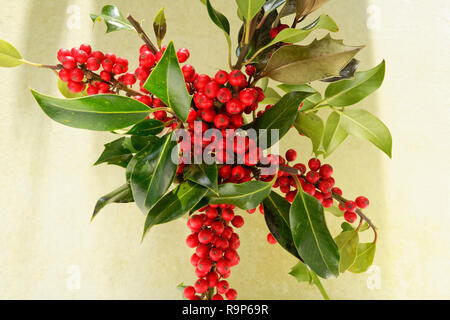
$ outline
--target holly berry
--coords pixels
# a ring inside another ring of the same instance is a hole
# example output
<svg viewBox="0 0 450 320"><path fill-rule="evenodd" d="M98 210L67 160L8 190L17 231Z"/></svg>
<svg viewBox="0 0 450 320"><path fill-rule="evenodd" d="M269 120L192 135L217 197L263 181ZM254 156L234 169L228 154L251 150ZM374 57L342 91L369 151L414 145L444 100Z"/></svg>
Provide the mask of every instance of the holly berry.
<svg viewBox="0 0 450 320"><path fill-rule="evenodd" d="M350 211L346 211L344 214L344 218L347 222L352 223L356 220L357 216L355 212Z"/></svg>
<svg viewBox="0 0 450 320"><path fill-rule="evenodd" d="M229 289L226 293L226 295L225 293L227 299L230 300L235 300L237 297L237 293L235 289Z"/></svg>
<svg viewBox="0 0 450 320"><path fill-rule="evenodd" d="M194 287L196 292L201 294L202 293L206 292L206 291L208 288L208 282L204 279L199 279L195 282Z"/></svg>
<svg viewBox="0 0 450 320"><path fill-rule="evenodd" d="M360 208L363 209L368 207L369 205L369 201L366 197L362 196L358 196L355 200L356 205Z"/></svg>
<svg viewBox="0 0 450 320"><path fill-rule="evenodd" d="M244 220L242 216L236 216L231 220L231 224L232 223L234 227L239 228L243 226L244 224Z"/></svg>
<svg viewBox="0 0 450 320"><path fill-rule="evenodd" d="M314 171L318 171L321 166L321 163L319 159L313 158L308 161L308 166L310 169L310 170Z"/></svg>
<svg viewBox="0 0 450 320"><path fill-rule="evenodd" d="M194 287L192 286L187 286L184 290L184 297L187 299L191 300L195 295L196 291Z"/></svg>

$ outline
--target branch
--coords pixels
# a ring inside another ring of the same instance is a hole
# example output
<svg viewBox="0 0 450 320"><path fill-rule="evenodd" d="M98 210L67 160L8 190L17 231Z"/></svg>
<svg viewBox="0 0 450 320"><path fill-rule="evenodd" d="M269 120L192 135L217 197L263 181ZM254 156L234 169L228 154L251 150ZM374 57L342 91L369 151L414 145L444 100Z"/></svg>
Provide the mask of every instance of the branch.
<svg viewBox="0 0 450 320"><path fill-rule="evenodd" d="M139 22L134 19L131 15L128 15L127 19L133 26L136 30L141 39L143 40L152 52L154 54L156 54L158 51L150 39L142 28Z"/></svg>

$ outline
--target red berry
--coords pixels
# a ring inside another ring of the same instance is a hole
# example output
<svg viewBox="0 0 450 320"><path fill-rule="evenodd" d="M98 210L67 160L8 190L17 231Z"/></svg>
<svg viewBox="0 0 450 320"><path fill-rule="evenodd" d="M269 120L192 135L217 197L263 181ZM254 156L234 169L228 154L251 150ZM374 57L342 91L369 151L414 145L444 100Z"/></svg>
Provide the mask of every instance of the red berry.
<svg viewBox="0 0 450 320"><path fill-rule="evenodd" d="M189 53L188 49L184 48L182 48L177 51L178 62L183 63L190 57L190 53Z"/></svg>
<svg viewBox="0 0 450 320"><path fill-rule="evenodd" d="M286 195L285 197L288 202L292 203L294 200L297 193L297 191L289 191Z"/></svg>
<svg viewBox="0 0 450 320"><path fill-rule="evenodd" d="M69 56L64 56L62 59L62 65L67 69L71 69L75 68L77 64L75 59L71 56L67 55Z"/></svg>
<svg viewBox="0 0 450 320"><path fill-rule="evenodd" d="M244 220L242 216L235 216L231 221L232 225L237 228L239 228L243 226L244 224Z"/></svg>
<svg viewBox="0 0 450 320"><path fill-rule="evenodd" d="M250 106L254 104L256 102L258 95L257 91L253 88L243 89L239 94L239 99L245 107L246 106Z"/></svg>
<svg viewBox="0 0 450 320"><path fill-rule="evenodd" d="M245 81L245 77L240 70L232 70L228 76L228 82L233 86L241 86Z"/></svg>
<svg viewBox="0 0 450 320"><path fill-rule="evenodd" d="M333 169L330 165L326 164L325 164L320 167L320 176L323 178L327 178L331 177L333 173Z"/></svg>
<svg viewBox="0 0 450 320"><path fill-rule="evenodd" d="M203 91L205 87L211 80L211 79L208 75L204 74L201 74L197 76L197 77L194 81L194 87L199 91Z"/></svg>
<svg viewBox="0 0 450 320"><path fill-rule="evenodd" d="M194 287L196 292L201 294L202 293L206 292L206 291L208 288L208 282L204 279L199 279L195 282Z"/></svg>
<svg viewBox="0 0 450 320"><path fill-rule="evenodd" d="M117 64L117 62L113 67L112 71L113 73L119 75L117 74L121 74L127 71L128 69L129 68L121 64Z"/></svg>
<svg viewBox="0 0 450 320"><path fill-rule="evenodd" d="M98 94L98 88L94 85L89 85L87 89L87 94L89 95L93 95Z"/></svg>
<svg viewBox="0 0 450 320"><path fill-rule="evenodd" d="M219 89L220 89L219 84L215 81L213 80L211 81L205 85L204 90L205 95L210 98L215 98L217 94Z"/></svg>
<svg viewBox="0 0 450 320"><path fill-rule="evenodd" d="M130 85L130 86L134 84L136 82L136 78L135 74L131 73L126 73L124 79L123 83L126 85Z"/></svg>
<svg viewBox="0 0 450 320"><path fill-rule="evenodd" d="M78 68L74 68L70 73L70 80L74 81L75 82L81 82L83 80L84 76L84 74L82 70Z"/></svg>
<svg viewBox="0 0 450 320"><path fill-rule="evenodd" d="M189 248L193 248L197 247L199 243L198 236L195 232L194 234L190 234L186 239L186 243Z"/></svg>
<svg viewBox="0 0 450 320"><path fill-rule="evenodd" d="M342 195L343 193L341 189L337 187L335 187L331 189L332 193L339 194L337 195Z"/></svg>
<svg viewBox="0 0 450 320"><path fill-rule="evenodd" d="M315 189L314 185L309 183L305 183L303 186L303 190L307 193L313 196L315 193Z"/></svg>
<svg viewBox="0 0 450 320"><path fill-rule="evenodd" d="M209 256L211 260L216 262L220 260L222 258L223 254L223 250L220 248L219 248L215 247L217 248L212 248L209 253Z"/></svg>
<svg viewBox="0 0 450 320"><path fill-rule="evenodd" d="M298 163L293 166L293 167L299 170L301 174L305 174L306 172L306 167L305 165L301 163Z"/></svg>
<svg viewBox="0 0 450 320"><path fill-rule="evenodd" d="M216 73L215 78L216 82L222 85L226 83L228 80L228 74L227 72L223 70L220 70Z"/></svg>
<svg viewBox="0 0 450 320"><path fill-rule="evenodd" d="M200 259L200 257L196 254L195 253L191 256L190 260L191 264L195 267L197 267L198 263L198 262Z"/></svg>
<svg viewBox="0 0 450 320"><path fill-rule="evenodd" d="M213 271L209 273L208 273L206 277L207 282L209 287L212 288L216 287L219 281L219 277L217 273Z"/></svg>
<svg viewBox="0 0 450 320"><path fill-rule="evenodd" d="M276 244L277 242L276 240L270 232L267 236L267 241L271 244Z"/></svg>
<svg viewBox="0 0 450 320"><path fill-rule="evenodd" d="M203 259L199 259L197 266L198 269L204 273L208 273L211 270L212 264L211 260L208 258L201 258Z"/></svg>
<svg viewBox="0 0 450 320"><path fill-rule="evenodd" d="M216 218L218 214L218 210L215 208L208 206L208 207L205 211L206 216L211 219L215 219Z"/></svg>
<svg viewBox="0 0 450 320"><path fill-rule="evenodd" d="M89 57L86 63L86 68L92 71L97 71L100 67L100 62L94 57Z"/></svg>
<svg viewBox="0 0 450 320"><path fill-rule="evenodd" d="M195 295L195 290L193 286L189 286L184 289L184 297L187 299L192 299Z"/></svg>
<svg viewBox="0 0 450 320"><path fill-rule="evenodd" d="M350 211L346 211L344 215L344 218L347 222L352 223L356 220L357 216L355 212Z"/></svg>
<svg viewBox="0 0 450 320"><path fill-rule="evenodd" d="M235 114L230 117L230 118L231 123L237 128L243 127L242 126L244 122L242 115L239 114Z"/></svg>
<svg viewBox="0 0 450 320"><path fill-rule="evenodd" d="M230 300L235 300L237 297L237 293L235 289L229 289L226 293L226 295L225 293L227 299Z"/></svg>
<svg viewBox="0 0 450 320"><path fill-rule="evenodd" d="M222 248L220 249L225 250L229 247L229 243L228 240L224 239L218 239L215 244L215 246L218 248ZM223 237L223 234L222 235Z"/></svg>
<svg viewBox="0 0 450 320"><path fill-rule="evenodd" d="M148 68L152 67L155 63L156 59L155 60L155 55L150 51L144 51L140 53L139 62L140 66L147 68Z"/></svg>
<svg viewBox="0 0 450 320"><path fill-rule="evenodd" d="M231 176L232 168L230 165L223 165L219 170L219 176L224 179L228 179Z"/></svg>
<svg viewBox="0 0 450 320"><path fill-rule="evenodd" d="M219 294L214 294L212 298L212 300L224 300L224 298Z"/></svg>
<svg viewBox="0 0 450 320"><path fill-rule="evenodd" d="M181 68L186 82L190 82L189 83L194 81L195 74L195 70L192 65L188 64L186 64Z"/></svg>
<svg viewBox="0 0 450 320"><path fill-rule="evenodd" d="M309 160L308 163L309 168L313 171L315 171L319 170L319 169L321 165L321 163L319 159L313 158Z"/></svg>
<svg viewBox="0 0 450 320"><path fill-rule="evenodd" d="M71 92L78 93L83 91L85 87L85 84L81 82L69 81L68 83L68 87Z"/></svg>
<svg viewBox="0 0 450 320"><path fill-rule="evenodd" d="M221 294L225 294L229 289L229 285L227 281L226 280L222 280L218 282L217 287L217 292Z"/></svg>
<svg viewBox="0 0 450 320"><path fill-rule="evenodd" d="M198 239L200 243L205 244L207 244L211 242L213 235L213 233L209 230L201 230L198 235Z"/></svg>
<svg viewBox="0 0 450 320"><path fill-rule="evenodd" d="M225 227L220 221L216 221L211 224L211 231L215 232L214 233L219 235L222 234L225 228Z"/></svg>
<svg viewBox="0 0 450 320"><path fill-rule="evenodd" d="M231 175L234 179L238 181L242 179L244 177L245 173L245 171L243 167L239 166L235 166L232 170Z"/></svg>
<svg viewBox="0 0 450 320"><path fill-rule="evenodd" d="M74 50L73 50L72 54L75 59L78 63L83 64L88 60L89 56L85 51L78 49Z"/></svg>
<svg viewBox="0 0 450 320"><path fill-rule="evenodd" d="M111 73L107 71L104 70L100 72L100 76L103 81L108 82L111 80Z"/></svg>
<svg viewBox="0 0 450 320"><path fill-rule="evenodd" d="M333 206L333 199L331 198L326 198L328 199L324 199L322 203L325 208L329 208Z"/></svg>
<svg viewBox="0 0 450 320"><path fill-rule="evenodd" d="M366 197L362 196L360 196L355 199L356 204L359 208L363 209L369 206L369 201Z"/></svg>
<svg viewBox="0 0 450 320"><path fill-rule="evenodd" d="M350 200L345 202L344 206L347 211L353 212L355 211L357 206L355 202Z"/></svg>
<svg viewBox="0 0 450 320"><path fill-rule="evenodd" d="M254 75L254 74L256 71L256 67L253 65L247 65L245 69L246 74L250 76Z"/></svg>
<svg viewBox="0 0 450 320"><path fill-rule="evenodd" d="M295 161L297 157L297 152L295 150L291 149L287 150L287 151L285 155L286 159L288 162L293 161Z"/></svg>
<svg viewBox="0 0 450 320"><path fill-rule="evenodd" d="M222 103L226 103L231 100L232 96L232 95L229 89L227 88L222 88L217 91L217 96L216 94L217 100L218 100Z"/></svg>
<svg viewBox="0 0 450 320"><path fill-rule="evenodd" d="M59 78L64 82L68 82L70 80L70 76L71 70L65 69L61 69L59 72Z"/></svg>
<svg viewBox="0 0 450 320"><path fill-rule="evenodd" d="M64 48L63 48L58 51L57 56L58 61L63 62L63 58L67 56L70 56L71 54L69 50Z"/></svg>
<svg viewBox="0 0 450 320"><path fill-rule="evenodd" d="M306 176L307 181L313 184L317 183L319 181L320 177L320 176L317 172L313 171L309 171Z"/></svg>
<svg viewBox="0 0 450 320"><path fill-rule="evenodd" d="M208 256L209 252L209 247L207 245L203 244L199 244L197 248L196 249L196 254L201 258L206 258Z"/></svg>
<svg viewBox="0 0 450 320"><path fill-rule="evenodd" d="M233 220L234 216L234 211L232 209L228 208L224 209L223 209L222 213L222 217L225 221L229 221Z"/></svg>
<svg viewBox="0 0 450 320"><path fill-rule="evenodd" d="M88 54L86 55L91 55L92 49L90 45L88 44L81 44L79 48L81 50L85 52L86 53Z"/></svg>
<svg viewBox="0 0 450 320"><path fill-rule="evenodd" d="M222 129L226 128L229 124L229 119L226 115L222 114L218 114L214 119L214 124L218 129Z"/></svg>
<svg viewBox="0 0 450 320"><path fill-rule="evenodd" d="M229 272L230 268L229 261L226 259L222 259L217 262L216 267L218 272L223 275Z"/></svg>

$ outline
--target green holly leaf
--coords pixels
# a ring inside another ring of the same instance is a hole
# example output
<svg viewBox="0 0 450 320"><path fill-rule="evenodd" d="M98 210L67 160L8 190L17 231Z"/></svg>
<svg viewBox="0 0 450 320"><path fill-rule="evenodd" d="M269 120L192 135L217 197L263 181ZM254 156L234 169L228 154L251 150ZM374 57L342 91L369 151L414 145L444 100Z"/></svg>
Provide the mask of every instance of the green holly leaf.
<svg viewBox="0 0 450 320"><path fill-rule="evenodd" d="M323 208L319 201L312 196L301 191L299 191L291 206L290 213L290 226L294 242L299 254L312 271L323 278L337 277L339 274L339 255L338 248L329 231L324 217Z"/></svg>
<svg viewBox="0 0 450 320"><path fill-rule="evenodd" d="M103 94L71 99L63 99L47 96L32 90L31 91L34 97L44 112L55 121L67 126L84 129L100 131L110 131L127 127L132 125L146 118L149 114L151 110L149 107L135 99L123 96L108 94Z"/></svg>
<svg viewBox="0 0 450 320"><path fill-rule="evenodd" d="M170 42L158 64L155 67L143 87L159 98L168 106L173 109L175 113L182 121L186 121L189 111L192 97L188 93L185 82L174 47L173 42Z"/></svg>
<svg viewBox="0 0 450 320"><path fill-rule="evenodd" d="M304 84L295 85L289 84L279 84L281 85L276 86L285 92L287 92L298 91L312 93L302 101L303 103L302 108L301 106L301 111L306 111L313 108L313 107L317 105L318 102L322 100L322 97L320 93L315 89L308 85Z"/></svg>
<svg viewBox="0 0 450 320"><path fill-rule="evenodd" d="M356 137L368 140L390 157L392 156L392 137L390 131L382 121L364 109L348 109L350 110L338 111L341 117L341 126L347 133Z"/></svg>
<svg viewBox="0 0 450 320"><path fill-rule="evenodd" d="M300 261L291 269L292 270L288 273L291 275L299 282L307 282L311 283L312 280L310 271L306 265Z"/></svg>
<svg viewBox="0 0 450 320"><path fill-rule="evenodd" d="M136 124L130 129L123 134L125 134L139 136L152 136L161 133L166 126L166 123L163 122L155 119L146 119L139 122Z"/></svg>
<svg viewBox="0 0 450 320"><path fill-rule="evenodd" d="M92 14L90 16L93 23L104 21L107 27L106 34L114 31L125 30L130 30L135 31L135 29L131 23L127 20L116 6L111 5L107 5L102 8L100 15Z"/></svg>
<svg viewBox="0 0 450 320"><path fill-rule="evenodd" d="M339 207L333 206L328 208L323 208L326 209L324 210L332 214L337 217L342 217L344 214L345 213L338 208Z"/></svg>
<svg viewBox="0 0 450 320"><path fill-rule="evenodd" d="M358 245L357 256L353 264L348 270L353 273L361 273L366 272L368 268L372 265L376 249L376 243L361 243Z"/></svg>
<svg viewBox="0 0 450 320"><path fill-rule="evenodd" d="M264 215L266 223L271 233L277 241L283 248L294 256L300 259L300 257L294 244L289 223L289 219L290 203L283 197L279 195L276 192L272 191L263 201L264 211Z"/></svg>
<svg viewBox="0 0 450 320"><path fill-rule="evenodd" d="M157 40L157 44L160 49L161 49L162 40L164 39L166 33L167 27L166 19L165 16L164 12L164 8L162 8L157 14L154 20L153 25L155 35Z"/></svg>
<svg viewBox="0 0 450 320"><path fill-rule="evenodd" d="M208 192L208 189L198 184L187 181L181 184L173 190L160 199L148 213L145 223L143 237L147 234L151 227L172 221L182 216L195 207Z"/></svg>
<svg viewBox="0 0 450 320"><path fill-rule="evenodd" d="M323 140L322 144L324 148L325 152L325 158L329 156L333 151L337 149L342 142L346 139L348 135L346 131L342 128L341 123L341 118L340 114L336 112L332 112L329 116L326 123L324 131Z"/></svg>
<svg viewBox="0 0 450 320"><path fill-rule="evenodd" d="M302 84L331 77L332 76L338 76L340 72L363 47L354 47L344 45L342 40L335 40L328 35L322 39L315 40L309 45L305 46L291 45L283 46L274 52L261 76L265 76L278 81L289 84Z"/></svg>
<svg viewBox="0 0 450 320"><path fill-rule="evenodd" d="M342 107L352 105L360 101L372 93L380 87L384 79L385 73L385 61L382 61L379 65L369 70L355 73L354 79L344 80L333 83L328 86L325 92L325 103L335 106Z"/></svg>
<svg viewBox="0 0 450 320"><path fill-rule="evenodd" d="M0 67L16 67L22 64L22 57L18 50L11 44L9 42L0 39Z"/></svg>
<svg viewBox="0 0 450 320"><path fill-rule="evenodd" d="M240 14L242 15L245 21L249 21L253 19L263 6L265 4L265 0L236 0Z"/></svg>
<svg viewBox="0 0 450 320"><path fill-rule="evenodd" d="M205 164L191 164L184 174L185 179L187 179L195 183L197 183L209 189L213 192L218 195L218 170L216 164L209 165Z"/></svg>
<svg viewBox="0 0 450 320"><path fill-rule="evenodd" d="M217 196L213 194L209 195L209 204L229 204L234 205L241 209L248 210L256 207L268 196L270 192L275 179L271 182L255 181L250 181L239 184L227 183L218 186L219 195Z"/></svg>
<svg viewBox="0 0 450 320"><path fill-rule="evenodd" d="M135 202L142 212L147 213L166 192L172 183L176 173L177 164L172 161L171 157L172 153L177 147L177 142L172 140L172 133L166 135L156 143L150 144L135 155L128 165L127 170Z"/></svg>
<svg viewBox="0 0 450 320"><path fill-rule="evenodd" d="M339 249L340 259L339 269L341 273L345 272L354 262L356 258L357 254L357 250L359 242L359 238L358 233L355 229L351 231L344 231L338 235L335 239L335 241Z"/></svg>
<svg viewBox="0 0 450 320"><path fill-rule="evenodd" d="M318 151L322 141L324 126L322 119L314 113L306 113L299 111L296 119L294 125L298 132L310 138L313 146L313 153Z"/></svg>
<svg viewBox="0 0 450 320"><path fill-rule="evenodd" d="M92 221L102 208L103 208L107 205L113 203L129 203L134 201L133 198L131 190L129 184L125 184L108 194L101 197L97 202L95 206L93 214L91 220Z"/></svg>
<svg viewBox="0 0 450 320"><path fill-rule="evenodd" d="M298 109L302 101L310 95L310 93L302 92L291 92L286 94L271 108L266 111L253 122L245 127L247 129L251 128L256 130L258 136L258 140L267 142L267 148L279 141L273 137L271 130L278 130L278 139L281 139L291 128L294 123L297 116Z"/></svg>
<svg viewBox="0 0 450 320"><path fill-rule="evenodd" d="M264 91L265 96L264 100L260 103L263 104L275 104L281 99L281 95L273 89L269 87Z"/></svg>

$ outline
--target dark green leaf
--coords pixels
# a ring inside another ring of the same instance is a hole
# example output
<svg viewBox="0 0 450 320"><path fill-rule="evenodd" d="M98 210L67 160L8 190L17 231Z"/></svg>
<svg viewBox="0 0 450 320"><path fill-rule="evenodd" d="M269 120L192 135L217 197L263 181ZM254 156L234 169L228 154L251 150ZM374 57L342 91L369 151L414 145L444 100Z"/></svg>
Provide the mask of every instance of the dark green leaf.
<svg viewBox="0 0 450 320"><path fill-rule="evenodd" d="M342 128L341 123L341 118L340 114L336 112L332 112L329 116L326 123L324 131L323 140L322 144L326 153L325 154L325 158L329 156L348 136L347 132Z"/></svg>
<svg viewBox="0 0 450 320"><path fill-rule="evenodd" d="M279 88L285 92L291 92L293 91L308 92L312 94L303 100L303 104L301 108L301 111L305 111L310 109L314 107L318 102L322 100L322 97L320 93L315 89L308 85L304 84L295 85L287 84L281 84L277 86Z"/></svg>
<svg viewBox="0 0 450 320"><path fill-rule="evenodd" d="M358 245L357 256L353 264L348 270L353 273L362 273L367 271L367 270L372 264L374 257L376 249L376 244L374 243L361 243Z"/></svg>
<svg viewBox="0 0 450 320"><path fill-rule="evenodd" d="M124 133L125 134L133 135L138 136L143 136L156 135L162 132L162 130L166 127L166 123L163 122L155 119L146 119L134 125L131 129Z"/></svg>
<svg viewBox="0 0 450 320"><path fill-rule="evenodd" d="M174 163L171 158L172 150L177 147L177 142L171 140L173 134L167 134L156 143L149 145L134 156L127 167L127 171L131 173L130 178L130 182L134 198L136 203L143 213L147 213L166 192L172 183L176 173L177 164Z"/></svg>
<svg viewBox="0 0 450 320"><path fill-rule="evenodd" d="M345 46L341 40L334 40L328 35L320 40L314 40L310 45L304 46L292 45L284 46L274 52L261 76L266 76L278 81L289 84L302 84L330 77L339 75L339 73L351 60L359 51L363 47L355 47Z"/></svg>
<svg viewBox="0 0 450 320"><path fill-rule="evenodd" d="M127 127L141 121L149 115L150 109L144 104L134 99L123 96L108 94L103 94L73 99L60 99L41 94L33 90L31 90L34 97L44 112L52 119L64 125L77 128L101 131L110 131Z"/></svg>
<svg viewBox="0 0 450 320"><path fill-rule="evenodd" d="M325 102L331 105L340 107L352 105L360 101L372 93L380 87L383 81L385 73L385 63L383 60L379 65L367 71L357 72L355 75L354 79L344 80L328 85L328 86L325 92Z"/></svg>
<svg viewBox="0 0 450 320"><path fill-rule="evenodd" d="M150 75L143 87L163 101L166 105L173 109L176 114L182 121L186 121L188 115L192 97L188 93L185 82L174 47L173 42L170 42L165 51L163 56Z"/></svg>
<svg viewBox="0 0 450 320"><path fill-rule="evenodd" d="M335 239L335 241L338 246L339 250L340 260L339 269L341 273L345 272L354 262L356 258L357 254L357 250L359 242L358 232L355 230L352 231L344 231L338 235Z"/></svg>
<svg viewBox="0 0 450 320"><path fill-rule="evenodd" d="M289 223L289 217L290 203L283 197L282 197L273 191L263 200L264 210L264 215L266 223L271 233L275 238L280 245L287 251L296 257L300 259L300 257L294 244Z"/></svg>
<svg viewBox="0 0 450 320"><path fill-rule="evenodd" d="M288 273L291 275L299 282L310 282L312 281L311 274L308 268L305 264L300 261L291 269L292 270Z"/></svg>
<svg viewBox="0 0 450 320"><path fill-rule="evenodd" d="M153 25L154 30L157 41L157 44L160 49L161 47L161 43L165 36L167 28L167 25L165 16L164 11L164 6L157 14L154 20Z"/></svg>
<svg viewBox="0 0 450 320"><path fill-rule="evenodd" d="M153 136L144 137L135 136L131 137L123 137L113 141L104 145L104 150L98 160L93 164L96 165L103 163L106 163L120 166L126 168L129 162L132 158L134 153L138 152L150 143L156 143L159 139Z"/></svg>
<svg viewBox="0 0 450 320"><path fill-rule="evenodd" d="M234 205L242 209L247 210L255 208L267 197L271 190L274 181L270 182L254 181L250 181L240 184L226 183L219 186L219 196L214 195L212 194L208 196L210 204L229 204Z"/></svg>
<svg viewBox="0 0 450 320"><path fill-rule="evenodd" d="M392 137L389 130L382 121L364 109L350 109L343 111L338 111L341 116L341 127L349 134L367 140L371 142L390 157L392 154Z"/></svg>
<svg viewBox="0 0 450 320"><path fill-rule="evenodd" d="M22 57L18 50L8 42L0 39L0 67L16 67L22 64Z"/></svg>
<svg viewBox="0 0 450 320"><path fill-rule="evenodd" d="M267 141L267 147L269 147L278 141L272 136L271 129L278 130L279 138L280 139L290 130L296 119L299 106L304 99L310 95L310 93L300 92L292 92L286 94L271 108L266 111L252 123L246 127L246 129L251 128L257 131L259 141Z"/></svg>
<svg viewBox="0 0 450 320"><path fill-rule="evenodd" d="M104 21L107 27L106 34L113 31L124 30L131 30L135 31L133 26L123 15L116 6L111 5L107 5L102 8L100 15L92 14L90 16L94 24L99 21Z"/></svg>
<svg viewBox="0 0 450 320"><path fill-rule="evenodd" d="M290 213L290 225L293 238L299 254L310 268L318 275L323 278L336 277L339 275L339 255L338 248L329 231L324 217L323 208L319 201L312 196L301 191L299 191L291 206Z"/></svg>
<svg viewBox="0 0 450 320"><path fill-rule="evenodd" d="M341 225L342 230L345 231L351 231L355 230L352 225L347 222L343 222Z"/></svg>
<svg viewBox="0 0 450 320"><path fill-rule="evenodd" d="M209 165L205 164L191 164L184 174L185 178L201 185L208 188L214 193L218 194L218 172L216 164Z"/></svg>
<svg viewBox="0 0 450 320"><path fill-rule="evenodd" d="M133 202L133 198L131 190L129 184L124 184L124 185L120 187L108 194L102 197L97 201L91 220L93 220L100 210L107 205L111 203L126 203Z"/></svg>
<svg viewBox="0 0 450 320"><path fill-rule="evenodd" d="M156 225L166 223L174 220L182 216L191 210L207 193L208 189L198 184L187 181L183 183L160 199L152 209L148 213L145 223L143 236L143 238L152 226Z"/></svg>
<svg viewBox="0 0 450 320"><path fill-rule="evenodd" d="M353 78L354 75L358 67L359 63L358 59L353 59L339 72L339 76L335 77L333 77L321 80L323 82L334 82L339 81L344 79Z"/></svg>
<svg viewBox="0 0 450 320"><path fill-rule="evenodd" d="M295 121L295 128L302 134L310 138L312 142L313 148L313 152L317 152L321 144L323 135L324 125L322 119L314 113L310 113L298 112L298 115Z"/></svg>

